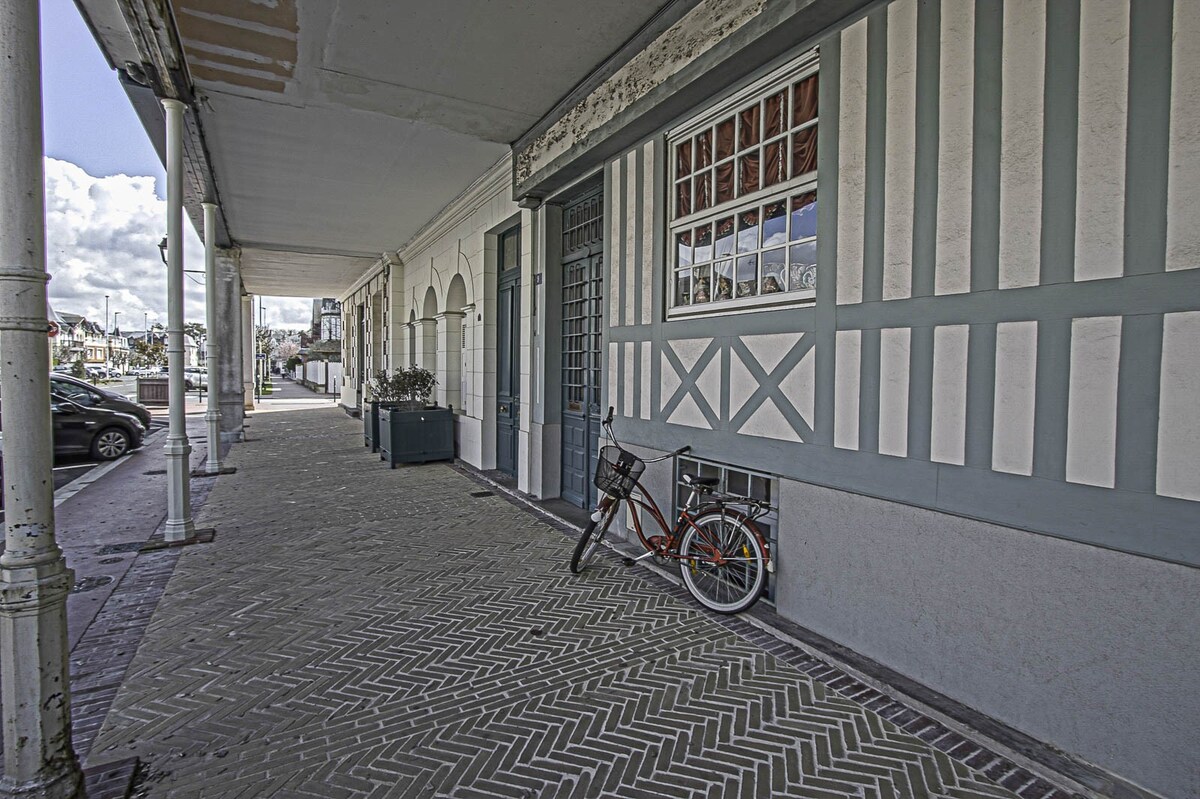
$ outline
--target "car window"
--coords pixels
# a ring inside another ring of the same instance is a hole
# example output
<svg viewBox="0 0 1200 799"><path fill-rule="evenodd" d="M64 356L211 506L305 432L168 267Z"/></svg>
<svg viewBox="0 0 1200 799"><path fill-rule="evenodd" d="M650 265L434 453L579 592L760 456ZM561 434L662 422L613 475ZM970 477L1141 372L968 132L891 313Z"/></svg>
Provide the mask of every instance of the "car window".
<svg viewBox="0 0 1200 799"><path fill-rule="evenodd" d="M91 392L84 387L68 381L52 380L53 392L71 399L77 402L84 401L90 401L91 396Z"/></svg>

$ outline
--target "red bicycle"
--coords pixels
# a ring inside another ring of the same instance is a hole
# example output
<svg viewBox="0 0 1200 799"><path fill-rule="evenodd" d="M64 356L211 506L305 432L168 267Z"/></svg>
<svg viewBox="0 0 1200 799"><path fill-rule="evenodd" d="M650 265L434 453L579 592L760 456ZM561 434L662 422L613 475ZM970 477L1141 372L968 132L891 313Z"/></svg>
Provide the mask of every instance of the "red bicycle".
<svg viewBox="0 0 1200 799"><path fill-rule="evenodd" d="M751 607L765 591L768 573L774 572L767 542L754 521L770 511L770 504L754 498L717 492L718 479L685 474L681 478L691 491L673 526L669 524L655 501L639 482L647 464L663 461L690 451L686 446L661 457L643 460L622 447L612 431L613 410L611 406L602 426L610 443L600 449L594 483L602 494L574 550L570 565L572 573L581 573L596 554L623 501L639 541L647 551L633 561L651 557L677 561L684 585L702 605L719 613L738 613ZM660 533L648 536L642 529L642 511L659 526Z"/></svg>

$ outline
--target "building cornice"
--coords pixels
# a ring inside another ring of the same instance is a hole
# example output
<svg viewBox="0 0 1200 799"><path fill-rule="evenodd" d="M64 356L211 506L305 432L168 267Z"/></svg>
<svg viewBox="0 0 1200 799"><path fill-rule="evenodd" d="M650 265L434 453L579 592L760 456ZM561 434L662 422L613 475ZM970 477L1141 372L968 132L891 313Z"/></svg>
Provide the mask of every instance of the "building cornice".
<svg viewBox="0 0 1200 799"><path fill-rule="evenodd" d="M415 234L397 250L401 260L406 263L410 261L410 256L420 253L466 219L497 194L511 190L511 152L500 159L436 214Z"/></svg>

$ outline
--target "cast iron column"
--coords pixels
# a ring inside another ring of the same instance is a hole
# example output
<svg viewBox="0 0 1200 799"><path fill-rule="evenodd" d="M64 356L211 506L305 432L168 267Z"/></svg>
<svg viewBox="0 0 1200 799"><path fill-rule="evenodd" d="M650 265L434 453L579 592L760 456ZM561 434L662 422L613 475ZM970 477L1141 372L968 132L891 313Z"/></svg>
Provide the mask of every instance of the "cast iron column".
<svg viewBox="0 0 1200 799"><path fill-rule="evenodd" d="M205 418L207 425L207 458L205 471L211 475L221 473L221 430L219 353L217 308L218 304L218 289L216 269L216 205L206 201L202 205L204 217L206 292L206 317L207 339L206 355L207 377L207 406Z"/></svg>
<svg viewBox="0 0 1200 799"><path fill-rule="evenodd" d="M169 428L165 448L168 471L168 511L164 536L170 542L186 541L196 537L190 504L189 461L191 450L186 431L183 326L183 151L182 144L184 103L174 99L161 99L166 112L168 279L168 322Z"/></svg>
<svg viewBox="0 0 1200 799"><path fill-rule="evenodd" d="M255 362L256 334L253 318L253 295L245 294L241 299L243 378L244 402L244 410L251 411L255 409Z"/></svg>
<svg viewBox="0 0 1200 799"><path fill-rule="evenodd" d="M5 0L0 6L0 331L3 337L0 389L4 444L5 552L0 558L0 666L3 676L0 698L4 745L4 775L0 782L0 795L64 798L83 796L82 774L72 746L66 600L74 578L56 541L54 523L47 303L39 17L38 0Z"/></svg>

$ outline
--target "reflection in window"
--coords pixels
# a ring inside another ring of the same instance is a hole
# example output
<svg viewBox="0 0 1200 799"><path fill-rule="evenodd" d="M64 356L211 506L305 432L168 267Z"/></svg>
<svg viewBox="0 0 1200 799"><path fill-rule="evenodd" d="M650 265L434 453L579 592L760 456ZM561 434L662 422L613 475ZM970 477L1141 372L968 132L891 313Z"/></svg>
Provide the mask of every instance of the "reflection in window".
<svg viewBox="0 0 1200 799"><path fill-rule="evenodd" d="M672 139L674 199L671 233L677 245L672 273L672 307L706 305L716 311L722 302L756 306L790 297L799 300L811 298L815 292L817 195L816 186L819 78L811 55L773 85L698 126Z"/></svg>

